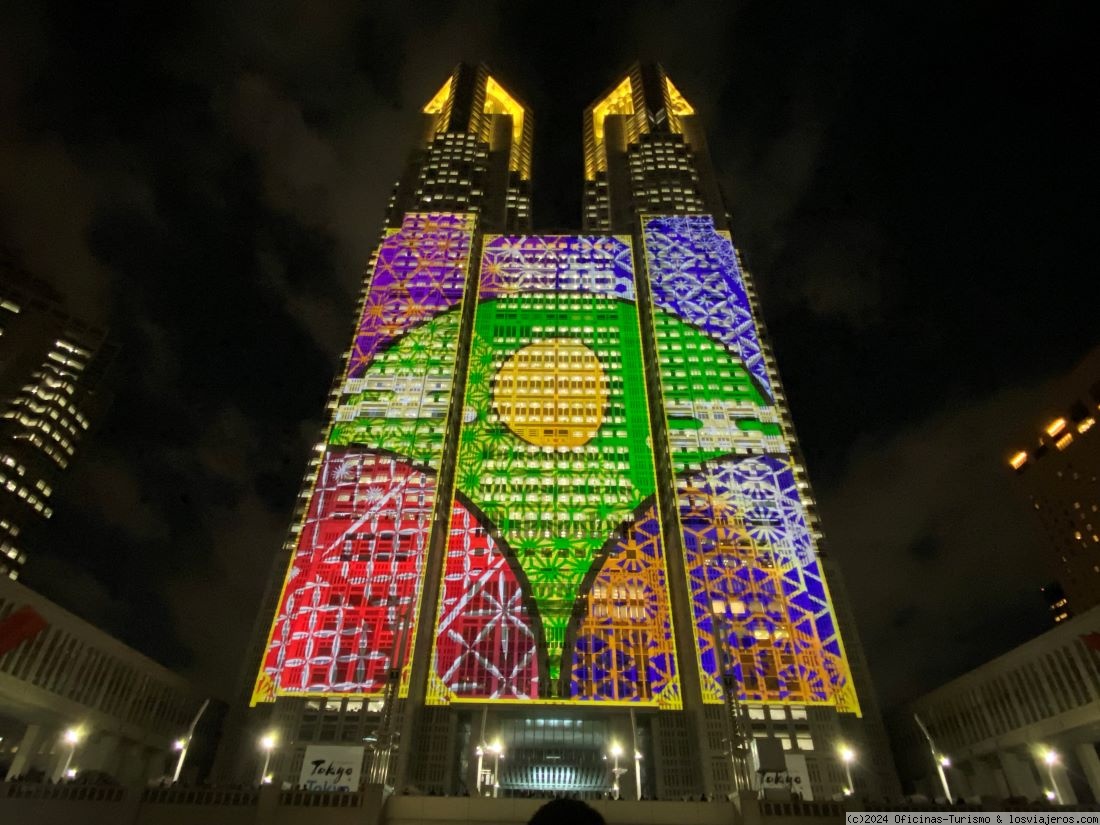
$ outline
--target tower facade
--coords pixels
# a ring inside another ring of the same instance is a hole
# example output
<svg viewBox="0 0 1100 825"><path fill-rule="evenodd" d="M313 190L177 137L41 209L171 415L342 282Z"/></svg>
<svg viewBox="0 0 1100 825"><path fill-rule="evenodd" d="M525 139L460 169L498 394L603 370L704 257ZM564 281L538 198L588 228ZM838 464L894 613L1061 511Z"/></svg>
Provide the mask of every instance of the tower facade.
<svg viewBox="0 0 1100 825"><path fill-rule="evenodd" d="M1043 555L1044 566L1056 582L1043 587L1055 624L1100 605L1100 438L1095 424L1100 412L1100 347L1088 354L1071 372L1066 380L1069 403L1057 403L1047 408L1057 412L1048 418L1030 449L1016 451L1009 460L1018 490L1036 516L1046 539Z"/></svg>
<svg viewBox="0 0 1100 825"><path fill-rule="evenodd" d="M17 580L27 558L24 530L53 515L51 498L60 474L68 467L100 403L96 388L105 360L99 356L104 340L104 332L66 313L61 296L47 284L24 271L12 255L0 249L0 451L0 575Z"/></svg>
<svg viewBox="0 0 1100 825"><path fill-rule="evenodd" d="M693 111L659 66L640 66L585 112L585 231L572 236L528 233L531 114L483 68L460 67L425 108L427 134L399 185L364 291L356 335L330 404L331 419L309 473L277 580L255 681L253 736L266 725L285 741L276 764L285 780L297 783L310 746L343 742L359 749L371 779L448 793L562 792L640 796L724 795L766 782L796 781L803 797L839 793L847 780L835 751L862 706L816 544L821 533L749 282L739 265ZM883 792L868 770L861 791Z"/></svg>

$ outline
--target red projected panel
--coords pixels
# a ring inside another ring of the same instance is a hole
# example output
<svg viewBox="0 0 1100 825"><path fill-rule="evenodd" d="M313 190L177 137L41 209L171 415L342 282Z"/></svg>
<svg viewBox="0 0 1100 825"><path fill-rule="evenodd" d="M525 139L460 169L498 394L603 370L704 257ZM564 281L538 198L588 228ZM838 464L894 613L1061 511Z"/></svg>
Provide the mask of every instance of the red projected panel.
<svg viewBox="0 0 1100 825"><path fill-rule="evenodd" d="M275 694L382 694L390 666L408 666L425 552L430 531L435 480L424 472L394 458L353 450L331 450L325 455L279 608L253 701L271 701Z"/></svg>
<svg viewBox="0 0 1100 825"><path fill-rule="evenodd" d="M436 649L436 675L449 699L478 698L538 698L537 628L517 575L500 548L467 504L456 498L453 508Z"/></svg>

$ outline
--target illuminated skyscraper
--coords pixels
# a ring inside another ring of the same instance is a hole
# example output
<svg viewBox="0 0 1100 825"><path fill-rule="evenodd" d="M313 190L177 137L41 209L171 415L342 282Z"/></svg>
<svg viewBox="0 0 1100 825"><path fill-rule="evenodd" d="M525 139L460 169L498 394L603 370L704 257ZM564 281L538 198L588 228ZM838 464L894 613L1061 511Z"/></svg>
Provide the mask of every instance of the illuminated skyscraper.
<svg viewBox="0 0 1100 825"><path fill-rule="evenodd" d="M1056 583L1043 588L1056 623L1100 605L1100 440L1096 423L1100 411L1100 349L1095 349L1068 375L1066 395L1072 402L1048 407L1048 416L1031 449L1018 451L1008 460L1017 480L1017 486L1034 512L1046 538L1043 562Z"/></svg>
<svg viewBox="0 0 1100 825"><path fill-rule="evenodd" d="M27 556L24 531L33 524L52 517L51 497L61 471L68 467L101 399L95 391L105 359L96 357L103 345L104 332L66 313L61 297L48 284L24 271L11 254L0 249L0 575L17 580Z"/></svg>
<svg viewBox="0 0 1100 825"><path fill-rule="evenodd" d="M693 110L658 66L636 67L585 115L585 234L528 235L532 113L483 68L460 67L424 109L429 130L400 183L365 287L355 339L330 404L331 420L312 465L270 599L253 698L255 735L269 725L284 742L276 768L295 784L309 745L366 742L365 767L372 778L447 793L555 791L670 796L729 793L759 780L755 767L789 768L806 796L838 793L846 780L836 749L854 736L866 765L856 782L861 793L894 790L877 776L878 742L864 745L857 685L825 581L812 499L748 281L739 264Z"/></svg>

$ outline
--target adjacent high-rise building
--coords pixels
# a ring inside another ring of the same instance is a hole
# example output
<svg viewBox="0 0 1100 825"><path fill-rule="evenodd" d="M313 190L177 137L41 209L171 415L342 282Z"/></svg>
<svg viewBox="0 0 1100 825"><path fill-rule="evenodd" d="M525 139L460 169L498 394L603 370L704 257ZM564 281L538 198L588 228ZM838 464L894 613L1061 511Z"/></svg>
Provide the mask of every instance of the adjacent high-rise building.
<svg viewBox="0 0 1100 825"><path fill-rule="evenodd" d="M694 110L659 66L635 66L585 112L584 231L571 235L529 234L532 113L485 68L460 66L424 110L427 132L394 193L385 232L368 270L353 342L330 399L330 421L311 463L250 660L257 668L249 737L264 735L274 776L297 784L314 747L360 747L366 777L446 793L514 794L533 790L673 798L790 783L805 797L894 793L897 786L845 601L831 594L815 507L749 278L740 265Z"/></svg>
<svg viewBox="0 0 1100 825"><path fill-rule="evenodd" d="M1094 349L1073 371L1067 382L1074 386L1063 402L1058 404L1059 413L1048 418L1038 433L1033 447L1015 452L1009 460L1019 488L1036 514L1047 539L1044 557L1049 574L1057 581L1044 587L1043 591L1056 623L1100 605L1100 434L1096 424L1100 411L1100 352Z"/></svg>
<svg viewBox="0 0 1100 825"><path fill-rule="evenodd" d="M27 273L9 251L0 250L0 453L0 575L17 580L26 558L24 534L30 524L52 517L51 497L59 474L69 466L97 403L96 390L103 360L95 357L104 343L103 331L67 313L60 295L45 282Z"/></svg>

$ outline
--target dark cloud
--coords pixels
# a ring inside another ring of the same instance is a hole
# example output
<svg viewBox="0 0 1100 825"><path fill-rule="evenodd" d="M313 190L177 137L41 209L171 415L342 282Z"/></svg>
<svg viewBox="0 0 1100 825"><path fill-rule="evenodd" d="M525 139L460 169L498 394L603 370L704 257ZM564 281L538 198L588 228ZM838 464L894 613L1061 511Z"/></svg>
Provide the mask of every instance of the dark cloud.
<svg viewBox="0 0 1100 825"><path fill-rule="evenodd" d="M361 273L378 233L387 196L419 129L418 110L458 60L485 60L535 111L535 221L546 228L579 226L582 110L633 58L660 58L703 115L744 256L754 272L836 555L847 572L870 658L889 698L921 689L1041 626L1033 548L1024 513L1011 505L1001 463L1011 422L1050 389L1043 383L1096 341L1094 319L1079 295L1088 239L1090 130L1070 91L1087 76L1085 31L1069 5L1024 18L951 7L743 2L588 4L579 15L550 4L305 2L35 3L14 0L0 18L0 242L19 249L28 266L69 296L73 310L109 323L120 350L107 384L115 400L57 494L56 518L37 533L25 579L144 650L228 695L272 558L281 546L302 469L320 426L325 396L349 334Z"/></svg>
<svg viewBox="0 0 1100 825"><path fill-rule="evenodd" d="M1044 629L1048 622L1038 588L1048 580L1043 534L1005 462L1024 429L1030 441L1050 399L1061 398L1065 404L1083 387L1070 388L1063 375L1045 382L1010 389L950 406L906 428L875 427L852 448L842 473L818 490L830 546L843 571L879 691L888 704L896 702L996 655Z"/></svg>
<svg viewBox="0 0 1100 825"><path fill-rule="evenodd" d="M935 536L929 535L925 535L915 540L908 548L908 554L919 561L933 561L942 554L942 548L940 542Z"/></svg>

